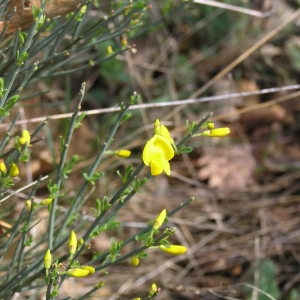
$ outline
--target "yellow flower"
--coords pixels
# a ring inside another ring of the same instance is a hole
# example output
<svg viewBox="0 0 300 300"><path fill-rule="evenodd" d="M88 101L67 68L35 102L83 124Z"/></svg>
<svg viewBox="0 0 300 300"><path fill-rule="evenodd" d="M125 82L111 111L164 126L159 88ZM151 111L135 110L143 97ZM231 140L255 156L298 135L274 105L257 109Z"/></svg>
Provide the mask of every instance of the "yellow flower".
<svg viewBox="0 0 300 300"><path fill-rule="evenodd" d="M46 270L50 269L52 262L52 255L50 250L49 248L46 252L45 256L44 257L44 266Z"/></svg>
<svg viewBox="0 0 300 300"><path fill-rule="evenodd" d="M69 238L69 245L68 243L69 248L69 252L72 257L75 253L77 249L77 238L76 234L74 230L72 230Z"/></svg>
<svg viewBox="0 0 300 300"><path fill-rule="evenodd" d="M174 150L172 146L168 140L161 135L155 134L146 144L144 148L142 157L143 161L146 166L150 166L151 170L151 175L155 176L160 174L164 172L168 175L170 175L170 166L169 162L174 156Z"/></svg>
<svg viewBox="0 0 300 300"><path fill-rule="evenodd" d="M167 212L166 209L163 209L154 221L153 225L153 229L156 230L158 230L164 222L166 217Z"/></svg>
<svg viewBox="0 0 300 300"><path fill-rule="evenodd" d="M131 153L131 151L129 150L123 149L118 150L114 151L114 154L120 157L126 158L130 157Z"/></svg>
<svg viewBox="0 0 300 300"><path fill-rule="evenodd" d="M31 140L31 138L30 134L28 130L24 129L23 131L22 129L22 134L20 138L19 137L19 142L21 145L25 145L25 144L29 145Z"/></svg>
<svg viewBox="0 0 300 300"><path fill-rule="evenodd" d="M19 170L18 166L14 163L12 163L12 164L9 171L9 176L12 177L17 177L19 174Z"/></svg>
<svg viewBox="0 0 300 300"><path fill-rule="evenodd" d="M72 277L76 277L80 278L81 277L85 277L89 275L90 275L90 274L89 270L84 269L80 268L72 268L68 270L66 271L68 272L66 272L68 276Z"/></svg>
<svg viewBox="0 0 300 300"><path fill-rule="evenodd" d="M230 134L230 128L226 127L222 128L219 128L207 130L201 133L201 135L211 137L222 137L227 135Z"/></svg>
<svg viewBox="0 0 300 300"><path fill-rule="evenodd" d="M0 172L5 173L6 173L7 169L6 170L6 166L3 160L4 159L0 159Z"/></svg>
<svg viewBox="0 0 300 300"><path fill-rule="evenodd" d="M184 254L187 250L187 248L181 245L170 245L166 246L164 245L160 245L159 248L163 251L169 253L173 255L179 255Z"/></svg>

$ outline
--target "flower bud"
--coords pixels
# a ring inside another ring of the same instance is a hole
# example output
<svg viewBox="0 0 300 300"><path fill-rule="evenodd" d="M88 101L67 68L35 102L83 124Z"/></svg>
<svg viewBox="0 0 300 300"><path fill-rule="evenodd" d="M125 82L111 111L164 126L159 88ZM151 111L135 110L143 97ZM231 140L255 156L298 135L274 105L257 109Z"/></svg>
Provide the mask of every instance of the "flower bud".
<svg viewBox="0 0 300 300"><path fill-rule="evenodd" d="M50 249L48 249L44 257L44 268L47 270L49 270L51 266L52 262L52 255Z"/></svg>
<svg viewBox="0 0 300 300"><path fill-rule="evenodd" d="M166 246L164 245L160 245L159 248L163 251L169 253L173 255L179 255L184 254L187 250L187 248L181 245L170 245Z"/></svg>
<svg viewBox="0 0 300 300"><path fill-rule="evenodd" d="M95 268L91 266L85 265L81 266L78 268L89 271L89 274L94 274L95 272Z"/></svg>
<svg viewBox="0 0 300 300"><path fill-rule="evenodd" d="M130 157L131 153L131 151L129 150L123 149L118 150L114 151L114 154L120 157L126 158Z"/></svg>
<svg viewBox="0 0 300 300"><path fill-rule="evenodd" d="M17 177L19 174L19 170L18 166L14 163L12 163L12 164L9 171L9 176L12 177Z"/></svg>
<svg viewBox="0 0 300 300"><path fill-rule="evenodd" d="M140 259L136 256L132 256L130 260L131 264L131 265L135 267L139 265Z"/></svg>
<svg viewBox="0 0 300 300"><path fill-rule="evenodd" d="M0 172L5 173L6 173L7 169L6 170L6 166L3 160L4 159L0 159Z"/></svg>
<svg viewBox="0 0 300 300"><path fill-rule="evenodd" d="M42 200L40 200L42 201L38 204L46 206L52 203L53 199L51 198L46 198Z"/></svg>
<svg viewBox="0 0 300 300"><path fill-rule="evenodd" d="M32 204L31 200L27 199L25 202L25 207L27 210L28 211L32 210L31 209Z"/></svg>
<svg viewBox="0 0 300 300"><path fill-rule="evenodd" d="M230 134L230 128L226 127L222 128L217 128L215 129L207 130L203 132L202 133L203 136L212 137L223 137L229 134Z"/></svg>
<svg viewBox="0 0 300 300"><path fill-rule="evenodd" d="M74 230L72 230L69 238L69 251L70 255L74 255L77 249L77 238L76 234Z"/></svg>
<svg viewBox="0 0 300 300"><path fill-rule="evenodd" d="M89 270L87 270L80 268L72 268L68 270L67 270L66 274L71 277L76 277L80 278L81 277L85 277L89 275L90 274Z"/></svg>
<svg viewBox="0 0 300 300"><path fill-rule="evenodd" d="M31 138L30 134L28 130L24 129L23 131L22 129L22 134L20 138L19 139L19 143L22 145L28 144L29 146L31 139Z"/></svg>
<svg viewBox="0 0 300 300"><path fill-rule="evenodd" d="M153 229L156 230L158 230L164 222L166 217L167 211L166 213L166 209L163 209L154 221L153 225Z"/></svg>

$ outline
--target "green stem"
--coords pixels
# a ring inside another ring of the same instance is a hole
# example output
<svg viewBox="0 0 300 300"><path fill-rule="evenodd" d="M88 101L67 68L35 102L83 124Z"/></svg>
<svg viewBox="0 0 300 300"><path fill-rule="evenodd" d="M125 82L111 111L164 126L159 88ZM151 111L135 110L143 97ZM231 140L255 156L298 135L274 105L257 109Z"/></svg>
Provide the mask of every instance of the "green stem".
<svg viewBox="0 0 300 300"><path fill-rule="evenodd" d="M110 132L106 140L103 144L101 149L99 152L90 168L89 172L88 173L88 177L92 177L95 173L102 160L102 159L109 147L112 142L115 135L129 107L129 104L124 107L124 108L119 114L119 115ZM84 194L87 188L89 187L90 183L86 180L82 185L75 198L67 213L63 223L60 228L57 234L59 236L65 229L69 223L74 214L84 203L84 201L82 201Z"/></svg>
<svg viewBox="0 0 300 300"><path fill-rule="evenodd" d="M76 126L76 121L79 113L81 109L81 105L85 92L85 83L83 83L81 87L79 100L72 116L64 145L63 152L62 152L57 172L56 184L57 186L56 194L51 205L51 209L49 218L48 239L48 248L52 250L53 248L53 240L55 223L55 219L57 206L58 196L62 182L63 178L63 168L64 168L70 143Z"/></svg>

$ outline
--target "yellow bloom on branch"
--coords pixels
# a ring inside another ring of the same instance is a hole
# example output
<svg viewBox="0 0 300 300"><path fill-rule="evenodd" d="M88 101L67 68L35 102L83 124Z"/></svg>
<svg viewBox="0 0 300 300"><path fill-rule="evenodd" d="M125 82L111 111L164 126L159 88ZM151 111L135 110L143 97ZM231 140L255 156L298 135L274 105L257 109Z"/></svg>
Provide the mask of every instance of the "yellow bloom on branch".
<svg viewBox="0 0 300 300"><path fill-rule="evenodd" d="M170 175L170 166L169 162L174 156L174 150L168 140L163 137L159 135L155 134L146 144L143 151L143 161L146 166L150 166L151 170L151 174L154 176L158 175L164 172L168 175Z"/></svg>
<svg viewBox="0 0 300 300"><path fill-rule="evenodd" d="M223 137L229 134L230 134L230 128L226 127L222 128L218 128L207 130L201 133L201 135L209 137Z"/></svg>
<svg viewBox="0 0 300 300"><path fill-rule="evenodd" d="M170 245L166 246L164 245L160 245L159 248L163 251L169 253L173 255L179 255L184 254L187 250L187 248L181 245Z"/></svg>
<svg viewBox="0 0 300 300"><path fill-rule="evenodd" d="M144 148L142 157L143 161L146 166L150 166L151 175L156 176L164 172L168 175L171 174L169 161L173 158L175 153L174 150L174 142L168 130L165 126L160 124L159 120L156 120L154 126L154 136L149 140L147 142Z"/></svg>

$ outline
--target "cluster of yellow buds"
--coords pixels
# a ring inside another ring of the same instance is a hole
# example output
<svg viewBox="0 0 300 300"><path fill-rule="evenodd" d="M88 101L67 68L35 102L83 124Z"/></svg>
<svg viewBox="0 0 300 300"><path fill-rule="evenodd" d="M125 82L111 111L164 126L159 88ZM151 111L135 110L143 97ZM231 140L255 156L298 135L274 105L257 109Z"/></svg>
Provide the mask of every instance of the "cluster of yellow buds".
<svg viewBox="0 0 300 300"><path fill-rule="evenodd" d="M151 174L152 176L156 176L164 172L168 175L171 173L170 169L170 165L169 161L174 157L175 153L174 149L175 145L173 140L170 134L168 129L163 124L162 126L157 118L154 125L154 136L149 140L147 142L143 150L142 158L145 165L150 166Z"/></svg>
<svg viewBox="0 0 300 300"><path fill-rule="evenodd" d="M56 274L62 275L66 275L72 277L85 277L95 273L95 268L91 266L85 265L81 265L77 266L73 267L72 267L65 271L58 271L58 273ZM71 257L72 258L76 252L78 243L77 238L75 231L71 231L68 244L69 248L69 253ZM51 269L52 263L52 255L50 249L48 249L45 254L44 259L44 267L46 271L46 276L48 276L49 272L50 267ZM56 268L61 266L63 264L53 264L53 268Z"/></svg>

